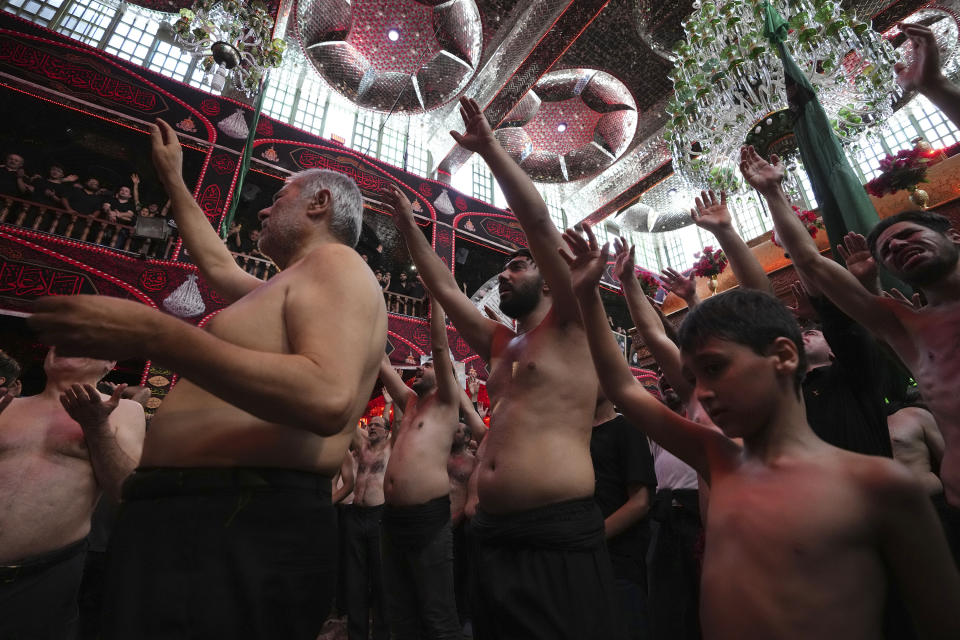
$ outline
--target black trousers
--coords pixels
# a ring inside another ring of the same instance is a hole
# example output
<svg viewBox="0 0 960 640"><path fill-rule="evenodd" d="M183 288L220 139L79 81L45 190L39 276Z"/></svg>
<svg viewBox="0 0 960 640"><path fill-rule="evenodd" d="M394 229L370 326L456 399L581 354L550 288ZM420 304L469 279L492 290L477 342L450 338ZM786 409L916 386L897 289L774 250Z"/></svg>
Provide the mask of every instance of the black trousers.
<svg viewBox="0 0 960 640"><path fill-rule="evenodd" d="M648 606L651 637L655 640L697 640L701 637L699 617L700 569L697 549L703 529L700 519L697 490L665 490L657 491L651 510L653 524L651 541L648 556Z"/></svg>
<svg viewBox="0 0 960 640"><path fill-rule="evenodd" d="M945 497L942 493L932 497L933 504L942 524L955 564L960 568L960 508L953 506L947 502Z"/></svg>
<svg viewBox="0 0 960 640"><path fill-rule="evenodd" d="M453 530L454 580L454 587L459 621L461 625L471 618L469 606L470 596L469 588L470 580L470 565L472 553L470 546L469 522L465 517Z"/></svg>
<svg viewBox="0 0 960 640"><path fill-rule="evenodd" d="M4 640L72 640L77 632L79 619L77 598L82 576L86 549L85 539L60 549L15 563L0 567L0 637Z"/></svg>
<svg viewBox="0 0 960 640"><path fill-rule="evenodd" d="M424 504L404 507L386 506L381 528L383 575L392 640L462 640L456 608L453 575L453 545L449 496L444 496Z"/></svg>
<svg viewBox="0 0 960 640"><path fill-rule="evenodd" d="M226 468L222 469L140 469L124 484L124 498L108 549L103 635L105 639L272 638L315 640L330 611L335 589L337 565L337 529L335 512L331 504L330 479L312 473L277 469Z"/></svg>
<svg viewBox="0 0 960 640"><path fill-rule="evenodd" d="M623 636L619 615L619 603L604 537L604 523L600 510L591 497L546 506L519 513L493 516L480 509L470 525L476 540L476 554L472 568L472 583L474 598L471 604L475 634L478 640L577 640L591 639L621 640Z"/></svg>
<svg viewBox="0 0 960 640"><path fill-rule="evenodd" d="M372 611L373 625L373 640L387 640L390 634L385 611L385 599L381 560L380 523L384 506L366 507L354 504L345 514L344 530L347 546L344 558L346 564L346 601L349 640L368 640L370 636L370 619Z"/></svg>
<svg viewBox="0 0 960 640"><path fill-rule="evenodd" d="M339 556L337 580L337 587L335 599L335 613L338 618L345 616L347 613L347 609L346 605L348 600L347 594L346 583L347 567L346 556L348 549L348 545L347 528L349 515L346 513L353 508L353 504L336 504L338 527L338 536Z"/></svg>

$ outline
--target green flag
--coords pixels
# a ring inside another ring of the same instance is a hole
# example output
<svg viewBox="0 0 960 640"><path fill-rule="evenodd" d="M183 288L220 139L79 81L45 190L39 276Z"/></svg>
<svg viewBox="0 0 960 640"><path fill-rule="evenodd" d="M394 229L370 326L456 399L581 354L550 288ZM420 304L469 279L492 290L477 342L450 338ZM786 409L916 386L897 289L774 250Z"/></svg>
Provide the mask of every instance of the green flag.
<svg viewBox="0 0 960 640"><path fill-rule="evenodd" d="M247 137L242 157L240 170L230 206L221 226L220 232L221 238L226 239L230 226L235 218L240 201L240 196L251 161L253 145L267 87L269 70L264 75L254 106L254 110Z"/></svg>
<svg viewBox="0 0 960 640"><path fill-rule="evenodd" d="M827 232L831 247L841 244L843 236L851 230L866 236L878 220L878 216L865 190L851 166L825 112L810 83L788 51L785 42L788 32L787 23L768 1L760 5L764 13L764 35L777 48L784 67L789 108L794 119L794 130L801 158L813 188Z"/></svg>

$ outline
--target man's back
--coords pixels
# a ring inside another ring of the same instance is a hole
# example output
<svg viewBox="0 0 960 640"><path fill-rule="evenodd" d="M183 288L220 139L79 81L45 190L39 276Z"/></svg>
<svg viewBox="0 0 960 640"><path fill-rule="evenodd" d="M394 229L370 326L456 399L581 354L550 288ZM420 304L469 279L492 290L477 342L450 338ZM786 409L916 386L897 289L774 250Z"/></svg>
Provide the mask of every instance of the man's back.
<svg viewBox="0 0 960 640"><path fill-rule="evenodd" d="M265 421L231 405L182 378L155 416L145 444L142 464L149 467L168 466L220 467L227 466L278 467L305 470L333 476L339 467L367 398L363 394L354 399L350 419L339 425L323 425L330 430L337 429L336 436L324 438L312 432ZM357 284L354 295L343 301L343 308L338 311L352 318L347 329L367 345L365 352L355 356L365 362L360 389L373 389L386 330L386 316L381 294L373 275L354 251L342 245L327 245L314 251L305 259L271 279L219 313L208 325L208 330L221 339L246 348L271 353L292 353L286 325L287 316L296 300L297 291L308 281L313 286L319 280L337 277L351 278ZM314 260L319 252L334 252L342 270L339 274L319 273ZM328 335L326 341L343 341L346 336ZM329 390L317 389L320 395Z"/></svg>
<svg viewBox="0 0 960 640"><path fill-rule="evenodd" d="M491 362L491 373L487 386L491 401L491 429L486 438L486 452L479 464L479 496L481 509L493 513L509 513L567 500L593 495L594 480L589 448L597 386L591 374L586 380L570 372L590 371L591 361L584 332L577 324L557 328L552 310L537 327L524 334L514 337L505 329L495 337Z"/></svg>

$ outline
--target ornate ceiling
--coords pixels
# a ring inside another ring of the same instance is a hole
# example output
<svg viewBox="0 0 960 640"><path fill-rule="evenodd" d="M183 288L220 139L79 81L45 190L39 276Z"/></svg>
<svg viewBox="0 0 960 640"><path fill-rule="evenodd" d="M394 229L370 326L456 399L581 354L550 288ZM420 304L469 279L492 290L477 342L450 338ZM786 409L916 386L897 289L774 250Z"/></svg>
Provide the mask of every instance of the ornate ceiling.
<svg viewBox="0 0 960 640"><path fill-rule="evenodd" d="M666 100L670 93L668 50L694 0L447 0L299 0L296 13L302 45L318 71L340 91L361 106L382 111L417 112L416 123L429 133L428 146L442 171L455 173L471 155L453 144L446 131L462 127L454 98L467 94L480 103L505 145L535 179L546 183L555 200L576 218L599 220L631 204L671 173L668 151L660 138ZM881 31L926 3L921 0L843 0L842 5L872 17ZM392 27L401 33L397 42L389 42L387 34ZM955 5L957 0L939 0L939 4Z"/></svg>

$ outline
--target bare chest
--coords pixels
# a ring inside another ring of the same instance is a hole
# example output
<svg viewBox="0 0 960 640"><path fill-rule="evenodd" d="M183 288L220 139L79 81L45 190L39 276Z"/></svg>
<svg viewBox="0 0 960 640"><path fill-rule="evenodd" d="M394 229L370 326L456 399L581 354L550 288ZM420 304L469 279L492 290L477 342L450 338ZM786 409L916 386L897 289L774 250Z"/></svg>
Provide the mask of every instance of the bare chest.
<svg viewBox="0 0 960 640"><path fill-rule="evenodd" d="M389 459L389 448L378 449L371 447L363 447L360 452L357 458L357 476L359 478L371 475L381 475L385 472Z"/></svg>
<svg viewBox="0 0 960 640"><path fill-rule="evenodd" d="M448 462L448 474L451 480L458 484L466 485L467 482L476 465L476 457L465 454L451 456Z"/></svg>
<svg viewBox="0 0 960 640"><path fill-rule="evenodd" d="M89 456L83 432L79 424L70 418L63 409L48 402L40 402L33 399L16 400L0 417L0 455L6 457L21 454L58 454L86 460Z"/></svg>
<svg viewBox="0 0 960 640"><path fill-rule="evenodd" d="M290 351L285 328L283 310L286 286L282 280L285 274L281 274L224 309L207 325L208 330L219 338L242 347L277 353L286 353Z"/></svg>

